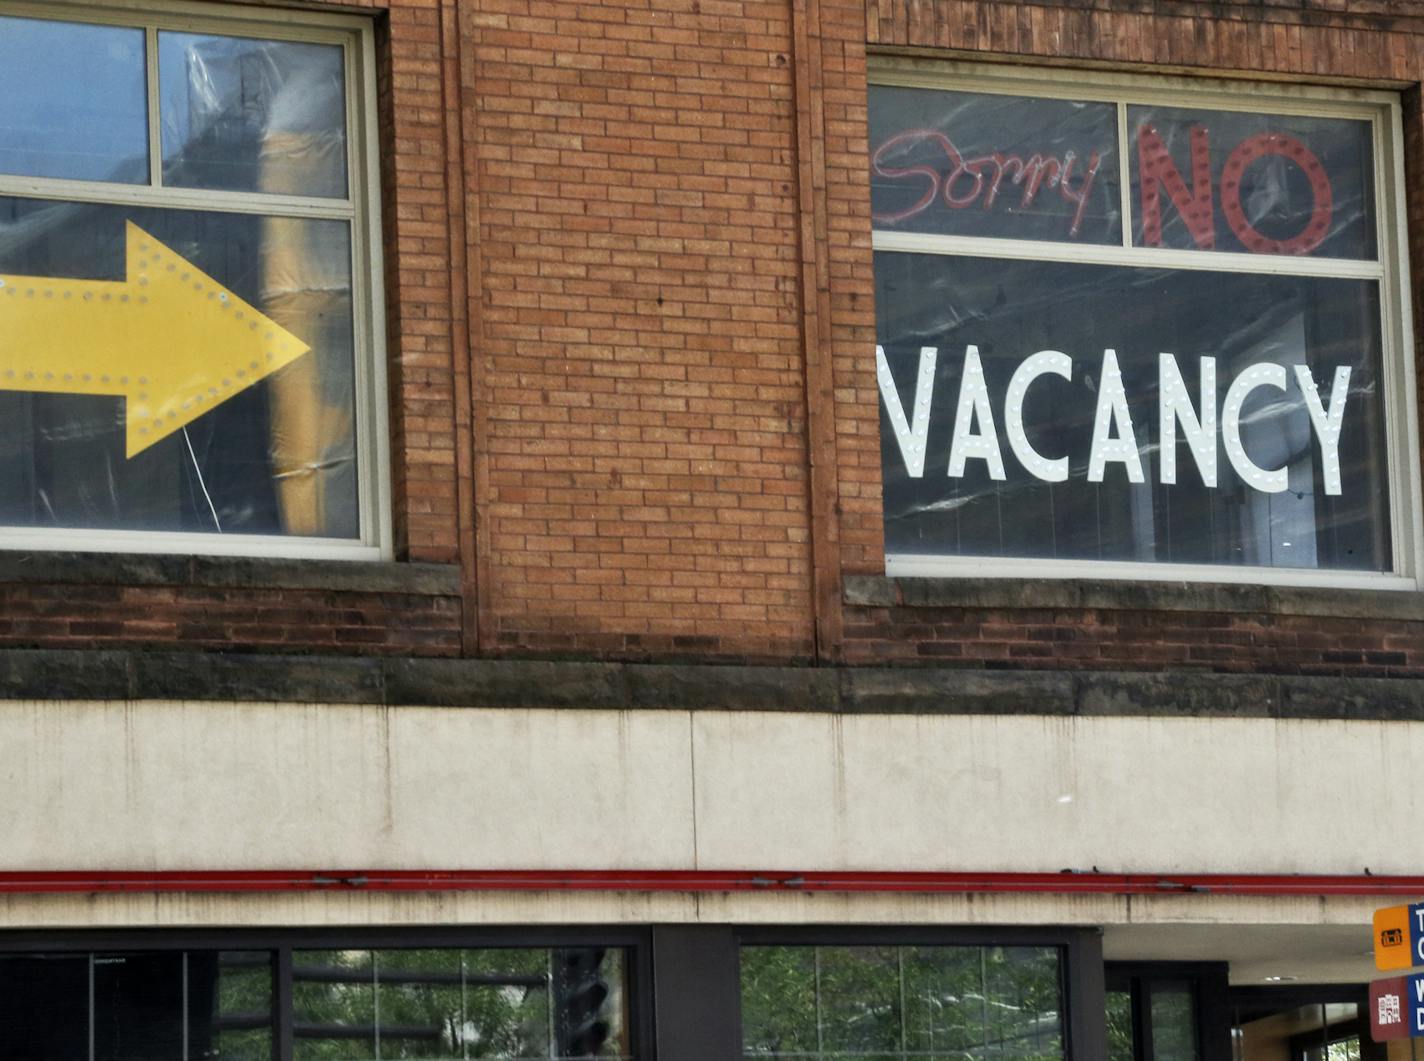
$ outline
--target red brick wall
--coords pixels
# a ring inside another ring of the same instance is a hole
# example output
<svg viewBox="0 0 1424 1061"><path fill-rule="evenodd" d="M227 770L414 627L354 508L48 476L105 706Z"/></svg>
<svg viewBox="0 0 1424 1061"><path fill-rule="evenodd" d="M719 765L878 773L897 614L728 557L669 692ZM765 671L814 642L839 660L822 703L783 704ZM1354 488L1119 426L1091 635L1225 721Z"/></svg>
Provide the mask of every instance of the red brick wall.
<svg viewBox="0 0 1424 1061"><path fill-rule="evenodd" d="M1321 675L1424 677L1424 622L1371 622L1304 616L1186 613L1177 611L924 608L856 608L847 625L847 662L866 664L906 664L1006 668L1160 670L1189 668L1238 673L1257 672Z"/></svg>
<svg viewBox="0 0 1424 1061"><path fill-rule="evenodd" d="M392 3L380 31L380 110L388 359L392 404L393 521L399 554L419 561L452 562L459 560L456 494L456 370L452 329L454 316L450 265L454 251L445 168L445 99L438 4L426 2Z"/></svg>
<svg viewBox="0 0 1424 1061"><path fill-rule="evenodd" d="M463 255L462 232L451 219L451 196L463 192L447 178L446 116L454 94L444 61L453 0L305 0L304 8L370 9L376 26L380 181L390 406L394 533L397 556L406 559L441 563L459 562L461 522L469 516L457 506L457 455L464 438L454 429L463 400L458 381L467 380L453 342L464 315L450 266ZM291 5L273 0L258 0L274 7Z"/></svg>
<svg viewBox="0 0 1424 1061"><path fill-rule="evenodd" d="M496 650L630 655L674 651L740 657L805 658L812 652L802 329L790 6L783 0L683 0L642 4L532 0L478 0L460 3L467 194L472 199L473 351L483 644Z"/></svg>
<svg viewBox="0 0 1424 1061"><path fill-rule="evenodd" d="M1347 77L1415 86L1421 78L1424 3L1356 0L1204 4L1185 0L643 0L395 0L367 3L377 28L395 527L400 558L459 564L462 594L219 586L0 584L0 645L181 645L306 651L516 654L1067 666L1411 672L1418 664L1416 623L1169 612L842 606L842 578L883 572L866 129L866 50L1069 62L1316 80ZM1409 163L1418 172L1424 127L1414 91L1405 95ZM1411 230L1424 233L1424 195L1410 194Z"/></svg>
<svg viewBox="0 0 1424 1061"><path fill-rule="evenodd" d="M46 584L0 584L0 643L8 647L109 649L158 646L199 651L241 651L439 656L456 655L460 645L459 602L457 597L377 592L331 592L285 588L239 589L215 586L145 586Z"/></svg>

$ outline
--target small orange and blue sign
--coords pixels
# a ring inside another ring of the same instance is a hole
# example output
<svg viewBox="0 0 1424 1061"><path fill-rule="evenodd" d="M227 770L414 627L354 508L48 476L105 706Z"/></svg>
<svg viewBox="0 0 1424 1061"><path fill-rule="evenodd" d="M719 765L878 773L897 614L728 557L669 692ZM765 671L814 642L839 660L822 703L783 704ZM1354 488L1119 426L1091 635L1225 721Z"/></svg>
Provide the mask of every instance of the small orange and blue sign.
<svg viewBox="0 0 1424 1061"><path fill-rule="evenodd" d="M1424 902L1404 906L1397 906L1376 910L1373 919L1374 952L1377 969L1386 970L1407 969L1424 965Z"/></svg>

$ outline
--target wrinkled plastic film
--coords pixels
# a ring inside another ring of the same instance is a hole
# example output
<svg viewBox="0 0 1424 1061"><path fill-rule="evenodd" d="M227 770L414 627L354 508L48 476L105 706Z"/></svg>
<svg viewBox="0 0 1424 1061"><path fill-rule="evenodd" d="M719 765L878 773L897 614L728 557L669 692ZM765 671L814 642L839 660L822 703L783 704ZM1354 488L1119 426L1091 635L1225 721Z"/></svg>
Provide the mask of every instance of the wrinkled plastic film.
<svg viewBox="0 0 1424 1061"><path fill-rule="evenodd" d="M262 259L262 304L268 316L312 346L312 352L271 378L271 455L276 488L287 533L307 535L329 534L328 527L357 527L354 403L355 399L349 245L344 228L318 227L290 219L271 218L263 220Z"/></svg>
<svg viewBox="0 0 1424 1061"><path fill-rule="evenodd" d="M7 525L244 534L309 534L350 540L360 535L354 455L354 396L349 227L345 221L271 219L253 216L0 198L0 275L34 278L0 291L6 313L38 312L59 304L73 322L98 307L109 322L86 345L30 351L7 348L1 371L28 371L20 360L28 353L47 360L56 379L45 380L43 366L0 392L0 522ZM184 298L173 312L199 314L205 338L189 345L174 338L192 332L182 317L149 319L138 346L116 300L129 293L134 322L160 305L155 301L139 310L140 289L114 287L135 271L126 237L131 222L153 240L135 267L155 271L148 292L181 281ZM202 405L192 422L128 457L125 446L129 415L139 392L155 402L169 392ZM95 301L46 302L47 277L94 283ZM268 350L287 358L283 331L312 348L270 374L261 361ZM233 362L230 339L249 335L274 337L274 341ZM149 380L141 386L123 358L143 360ZM288 483L305 482L303 497ZM86 393L54 393L63 386Z"/></svg>
<svg viewBox="0 0 1424 1061"><path fill-rule="evenodd" d="M1003 95L873 86L870 95L870 161L873 223L880 230L1108 245L1121 244L1121 196L1115 107L1109 104Z"/></svg>
<svg viewBox="0 0 1424 1061"><path fill-rule="evenodd" d="M347 192L344 70L342 49L336 46L164 32L159 35L160 79L165 184L174 186L268 193L293 196L343 198Z"/></svg>
<svg viewBox="0 0 1424 1061"><path fill-rule="evenodd" d="M1371 125L1363 120L1131 106L1128 115L1135 245L1179 249L1373 260L1377 255Z"/></svg>
<svg viewBox="0 0 1424 1061"><path fill-rule="evenodd" d="M165 89L165 138L170 171L180 183L246 189L282 196L344 196L346 187L345 91L339 47L164 33L162 40ZM272 216L261 220L261 305L269 317L313 347L312 353L270 379L270 438L275 488L287 534L320 535L357 526L350 236L347 227ZM246 147L231 150L235 137Z"/></svg>

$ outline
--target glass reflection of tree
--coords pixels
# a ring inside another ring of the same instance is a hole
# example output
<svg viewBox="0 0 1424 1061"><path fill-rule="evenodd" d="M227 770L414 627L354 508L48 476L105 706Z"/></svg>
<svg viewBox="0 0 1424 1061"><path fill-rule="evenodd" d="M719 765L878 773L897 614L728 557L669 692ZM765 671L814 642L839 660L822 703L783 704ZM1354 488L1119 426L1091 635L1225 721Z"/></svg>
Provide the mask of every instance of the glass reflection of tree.
<svg viewBox="0 0 1424 1061"><path fill-rule="evenodd" d="M941 947L747 947L742 951L742 994L745 1056L760 1058L841 1058L859 1055L884 1060L928 1056L945 1061L1059 1061L1063 1059L1059 954L1052 948Z"/></svg>
<svg viewBox="0 0 1424 1061"><path fill-rule="evenodd" d="M1108 1061L1134 1061L1134 1039L1132 1005L1132 996L1130 991L1108 991L1106 998L1106 1026L1108 1046Z"/></svg>
<svg viewBox="0 0 1424 1061"><path fill-rule="evenodd" d="M404 949L375 951L299 952L294 956L295 1058L299 1061L353 1061L357 1059L499 1059L503 1061L558 1058L556 992L551 990L551 962L562 952L539 949ZM579 1057L621 1057L626 1049L626 1022L621 1019L621 952L611 949L603 954L597 971L610 988L603 1015L613 1031L594 1053L584 1052Z"/></svg>
<svg viewBox="0 0 1424 1061"><path fill-rule="evenodd" d="M189 992L193 999L189 1021L189 1056L227 1061L269 1061L272 1057L273 999L273 969L271 952L188 952Z"/></svg>

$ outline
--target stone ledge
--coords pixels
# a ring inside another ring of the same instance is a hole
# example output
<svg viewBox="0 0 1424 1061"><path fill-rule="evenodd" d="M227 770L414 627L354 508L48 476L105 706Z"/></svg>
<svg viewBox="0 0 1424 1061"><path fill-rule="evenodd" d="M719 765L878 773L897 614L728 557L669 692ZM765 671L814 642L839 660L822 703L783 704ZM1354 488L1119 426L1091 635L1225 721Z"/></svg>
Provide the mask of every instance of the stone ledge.
<svg viewBox="0 0 1424 1061"><path fill-rule="evenodd" d="M804 668L781 666L688 665L539 661L18 649L0 651L0 700L187 700L507 708L788 711L851 714L914 714L1286 718L1424 721L1424 681L1410 679L1220 674L1192 671L1146 672L1007 671L960 668Z"/></svg>
<svg viewBox="0 0 1424 1061"><path fill-rule="evenodd" d="M843 598L847 605L869 607L1008 609L1172 611L1207 613L1320 616L1334 618L1424 621L1424 593L1405 590L1373 590L1287 587L1255 584L1092 580L1075 579L899 578L863 575L846 577Z"/></svg>
<svg viewBox="0 0 1424 1061"><path fill-rule="evenodd" d="M35 583L136 586L274 589L310 589L353 592L400 593L429 596L459 596L460 590L459 566L438 564L273 558L254 558L86 552L0 551L0 583Z"/></svg>

